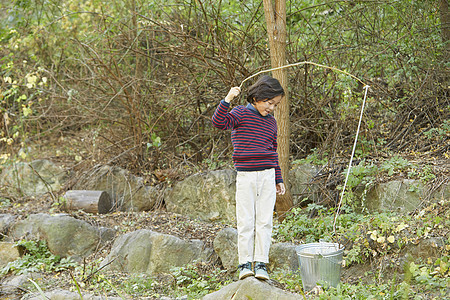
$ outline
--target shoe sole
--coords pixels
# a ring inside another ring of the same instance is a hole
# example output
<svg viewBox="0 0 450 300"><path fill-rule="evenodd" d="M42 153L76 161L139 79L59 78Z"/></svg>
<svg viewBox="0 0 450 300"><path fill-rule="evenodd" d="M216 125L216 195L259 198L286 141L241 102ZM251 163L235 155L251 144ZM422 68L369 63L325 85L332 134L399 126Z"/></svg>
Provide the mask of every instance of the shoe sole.
<svg viewBox="0 0 450 300"><path fill-rule="evenodd" d="M239 275L239 280L241 280L251 276L254 276L254 273L252 272L248 272L250 273L246 273L240 276Z"/></svg>
<svg viewBox="0 0 450 300"><path fill-rule="evenodd" d="M255 274L255 278L262 280L269 280L269 277L268 277L264 275L257 274L256 276Z"/></svg>

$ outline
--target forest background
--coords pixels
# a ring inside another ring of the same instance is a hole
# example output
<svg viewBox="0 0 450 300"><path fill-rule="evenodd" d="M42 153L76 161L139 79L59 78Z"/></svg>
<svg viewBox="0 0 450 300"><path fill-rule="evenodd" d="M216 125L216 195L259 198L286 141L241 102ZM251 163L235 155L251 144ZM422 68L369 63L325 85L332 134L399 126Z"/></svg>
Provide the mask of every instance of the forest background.
<svg viewBox="0 0 450 300"><path fill-rule="evenodd" d="M270 68L270 58L262 1L157 1L145 0L111 1L107 6L96 0L37 1L19 0L0 4L0 43L1 159L26 158L29 143L50 138L69 137L82 131L88 136L78 140L79 149L71 153L83 167L99 163L113 163L141 175L151 174L158 170L172 170L161 177L207 168L214 169L231 165L229 133L216 130L211 126L210 117L220 99L224 97L231 86L239 85L245 78L259 71ZM359 78L370 87L356 155L361 158L367 157L376 158L395 154L448 158L449 142L449 18L447 1L287 1L287 63L309 61L343 70ZM291 162L314 154L317 158L348 159L362 105L363 87L361 83L347 75L311 65L289 68L289 79L291 135ZM64 148L57 155L64 158Z"/></svg>
<svg viewBox="0 0 450 300"><path fill-rule="evenodd" d="M197 171L232 168L230 132L223 132L211 126L211 115L228 90L259 71L271 68L269 45L263 1L157 0L119 0L106 2L98 0L0 0L0 165L46 157L81 173L103 164L120 166L146 179L146 184L171 184ZM370 86L355 155L361 177L368 176L366 165L387 163L386 176L416 176L431 186L448 182L448 161L450 153L450 80L450 19L447 0L339 0L333 1L287 0L287 28L286 63L308 61L328 67L307 64L288 68L290 108L290 161L292 165L301 161L343 170L350 159L364 95L363 83ZM383 297L387 286L392 287L387 299L398 292L403 299L420 291L426 294L433 290L438 298L448 291L449 257L447 252L441 259L427 263L420 270L414 261L406 268L419 285L408 288L393 283L357 286L349 284L339 293ZM305 216L297 209L275 233L276 239L318 239L329 234L333 211L324 211L336 204L336 196L324 206L307 207ZM448 220L444 222L449 202L445 202L415 213L434 217L410 232L421 239L422 228L435 228L446 240L446 252L450 251ZM382 214L364 217L347 214L354 231L380 232L382 227L403 228L404 215L394 220ZM385 257L393 252L376 243L375 250L358 240L353 252L353 263L363 263L371 258ZM284 275L277 280L287 289L299 292L298 278L292 281ZM2 199L0 203L6 210L20 206L24 199ZM204 282L197 278L192 280L196 293L207 293ZM340 171L333 189L343 182ZM319 220L310 219L312 212L321 214ZM131 218L123 228L134 229ZM152 292L145 282L141 293ZM234 105L246 103L242 96ZM185 287L177 292L187 294ZM359 81L337 69L357 77ZM412 168L407 162L418 163ZM376 180L384 180L378 173Z"/></svg>

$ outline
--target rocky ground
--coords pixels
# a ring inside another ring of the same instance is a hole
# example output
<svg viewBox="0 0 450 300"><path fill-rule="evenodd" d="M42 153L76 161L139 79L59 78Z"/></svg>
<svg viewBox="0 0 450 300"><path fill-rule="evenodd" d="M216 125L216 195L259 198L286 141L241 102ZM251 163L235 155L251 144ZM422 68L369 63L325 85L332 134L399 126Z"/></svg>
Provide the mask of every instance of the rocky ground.
<svg viewBox="0 0 450 300"><path fill-rule="evenodd" d="M218 232L229 225L225 224L204 222L168 212L163 209L146 212L117 212L101 215L84 213L80 211L70 214L77 219L81 219L93 225L115 229L119 235L141 229L147 229L176 236L182 239L199 239L205 242L208 247L212 247L213 240ZM98 284L92 284L92 279L101 273L113 284L118 286L126 282L132 282L136 280L133 274L104 272L98 269L98 265L107 255L111 248L111 244L107 244L80 263L82 271L78 270L66 271L55 273L43 273L38 275L40 285L46 290L62 289L76 291L75 281L79 284L83 293L102 294ZM53 205L51 197L46 196L38 199L23 199L17 204L0 209L0 213L13 213L20 218L25 218L28 214L43 213L66 213L58 207ZM343 269L341 281L354 284L359 283L372 268L372 264L370 263L347 269ZM166 294L177 285L177 279L173 275L163 274L153 278L154 282L153 290L160 291L161 295ZM197 271L206 274L212 274L223 267L219 264L211 265L197 264ZM10 299L19 299L29 291L35 291L32 285L28 283L28 288L22 288L11 294L2 294ZM272 279L268 284L292 292L299 292L299 290ZM221 273L223 281L236 280L236 275L232 272ZM120 296L120 293L108 287L108 296ZM148 299L161 299L156 296L148 296ZM3 283L7 279L10 275L2 279ZM144 298L139 296L134 299Z"/></svg>
<svg viewBox="0 0 450 300"><path fill-rule="evenodd" d="M147 229L176 236L182 239L198 239L204 241L208 247L212 247L212 242L218 232L231 224L202 222L180 215L167 212L163 205L156 210L144 212L117 212L101 215L78 212L70 212L73 217L84 220L93 225L111 228L116 230L118 235L141 229ZM72 290L76 290L74 283L78 281L83 291L99 292L100 285L90 285L90 281L97 272L94 266L108 254L111 245L107 245L81 263L84 274L74 270L56 273L40 275L43 287L50 289L58 288ZM98 163L92 156L89 162L80 162L75 152L88 153L88 150L73 149L74 140L66 138L62 146L57 149L53 148L55 141L32 146L28 159L46 158L66 165L78 173ZM60 195L47 195L37 198L24 198L2 203L0 207L0 213L14 214L19 218L25 218L30 214L41 213L67 213L55 201ZM365 274L377 269L378 262L375 260L351 269L344 269L341 280L350 283L357 283L366 278ZM155 278L156 282L152 289L156 291L160 290L162 296L169 289L177 284L175 277L168 275L162 275ZM116 274L108 274L113 285L134 280L130 274ZM207 275L222 267L219 265L199 265L197 269ZM447 161L443 159L433 161L442 171L444 175L449 173ZM28 291L25 287L13 293L8 295L9 299L18 299ZM286 290L292 291L292 287L271 280L271 284ZM222 274L224 280L235 280L234 274L230 272ZM158 180L164 176L157 176L156 172L149 175L150 180ZM121 293L109 287L109 295L118 295ZM148 299L158 299L157 296L152 297ZM178 175L183 178L183 173ZM30 284L30 290L34 288ZM2 281L8 279L4 277Z"/></svg>
<svg viewBox="0 0 450 300"><path fill-rule="evenodd" d="M213 240L217 232L227 225L202 222L190 219L173 213L168 213L162 209L157 211L145 212L117 212L103 215L89 214L81 212L71 213L71 216L85 221L96 226L112 228L120 235L140 229L147 229L176 236L182 239L198 239L204 241L208 247L212 247ZM106 244L103 248L99 249L81 263L84 275L77 270L54 273L43 273L39 275L39 281L46 290L63 289L74 291L74 276L82 287L83 292L88 292L99 294L98 288L95 284L90 286L91 277L95 277L99 264L108 254L112 244ZM43 213L67 213L54 207L48 198L23 200L14 207L3 207L0 212L14 214L19 218L25 218L28 214ZM161 275L153 279L159 284L162 294L176 284L176 280L173 276ZM123 282L132 280L132 274L107 273L100 271L111 281L118 285ZM29 290L22 288L9 295L0 292L0 296L7 296L11 299L18 299ZM221 268L221 265L198 265L199 269L206 274L211 272L216 268ZM2 278L3 283L13 276L9 275ZM224 279L229 278L230 274L224 275ZM108 295L120 294L113 291ZM31 290L35 289L29 284ZM160 299L151 297L148 299Z"/></svg>

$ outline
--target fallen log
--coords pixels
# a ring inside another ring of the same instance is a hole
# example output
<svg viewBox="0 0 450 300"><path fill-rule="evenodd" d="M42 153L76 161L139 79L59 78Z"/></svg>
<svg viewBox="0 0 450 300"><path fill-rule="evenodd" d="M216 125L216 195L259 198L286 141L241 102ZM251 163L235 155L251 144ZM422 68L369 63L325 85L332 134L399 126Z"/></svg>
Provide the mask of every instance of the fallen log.
<svg viewBox="0 0 450 300"><path fill-rule="evenodd" d="M81 210L88 213L92 213L105 214L111 212L113 208L113 204L111 198L108 193L104 191L86 190L68 190L64 196L65 202L63 206L66 211L74 211Z"/></svg>

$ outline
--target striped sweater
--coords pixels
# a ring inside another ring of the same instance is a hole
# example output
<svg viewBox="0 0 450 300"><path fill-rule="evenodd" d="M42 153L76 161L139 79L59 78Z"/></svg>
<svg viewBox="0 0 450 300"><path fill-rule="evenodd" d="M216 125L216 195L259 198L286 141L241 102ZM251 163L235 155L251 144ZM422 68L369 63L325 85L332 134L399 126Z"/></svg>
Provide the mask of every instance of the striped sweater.
<svg viewBox="0 0 450 300"><path fill-rule="evenodd" d="M216 110L212 117L212 122L214 126L222 130L232 129L231 135L232 143L234 150L232 157L237 171L256 171L275 168L276 180L276 184L283 182L278 160L277 147L277 126L275 118L271 115L263 116L250 104L246 106L239 105L228 112L230 104L222 100Z"/></svg>

